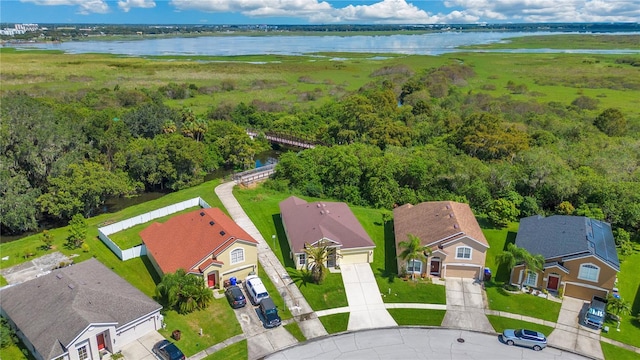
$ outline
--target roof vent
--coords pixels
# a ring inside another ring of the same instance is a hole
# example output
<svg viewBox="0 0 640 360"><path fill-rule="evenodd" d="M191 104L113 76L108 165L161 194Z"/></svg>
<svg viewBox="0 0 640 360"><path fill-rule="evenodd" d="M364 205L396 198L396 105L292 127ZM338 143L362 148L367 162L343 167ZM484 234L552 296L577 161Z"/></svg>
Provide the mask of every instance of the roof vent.
<svg viewBox="0 0 640 360"><path fill-rule="evenodd" d="M317 208L320 208L321 206L321 205L319 202L317 205Z"/></svg>
<svg viewBox="0 0 640 360"><path fill-rule="evenodd" d="M450 218L453 218L454 216L453 212L452 214L451 212L449 215Z"/></svg>
<svg viewBox="0 0 640 360"><path fill-rule="evenodd" d="M212 227L215 223L214 221L210 221L209 223Z"/></svg>
<svg viewBox="0 0 640 360"><path fill-rule="evenodd" d="M454 224L454 228L457 229L459 228L458 224Z"/></svg>
<svg viewBox="0 0 640 360"><path fill-rule="evenodd" d="M56 273L56 277L59 279L62 279L63 277L63 275L59 273L57 275Z"/></svg>
<svg viewBox="0 0 640 360"><path fill-rule="evenodd" d="M72 284L68 284L68 286L70 289L74 289L76 287Z"/></svg>
<svg viewBox="0 0 640 360"><path fill-rule="evenodd" d="M326 214L329 214L331 212L328 210L326 210Z"/></svg>
<svg viewBox="0 0 640 360"><path fill-rule="evenodd" d="M223 236L226 234L224 231L220 231L220 235Z"/></svg>
<svg viewBox="0 0 640 360"><path fill-rule="evenodd" d="M200 216L204 216L205 214L205 212L200 212Z"/></svg>
<svg viewBox="0 0 640 360"><path fill-rule="evenodd" d="M322 215L324 215L325 212L321 210L320 213Z"/></svg>
<svg viewBox="0 0 640 360"><path fill-rule="evenodd" d="M450 209L450 205L447 204L445 207L448 211Z"/></svg>

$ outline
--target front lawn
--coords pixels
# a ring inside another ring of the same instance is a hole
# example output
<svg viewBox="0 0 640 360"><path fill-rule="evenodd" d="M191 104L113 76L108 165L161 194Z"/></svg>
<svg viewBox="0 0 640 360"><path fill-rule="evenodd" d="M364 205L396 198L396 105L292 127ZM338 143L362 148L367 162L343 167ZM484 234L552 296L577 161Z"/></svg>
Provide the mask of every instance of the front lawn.
<svg viewBox="0 0 640 360"><path fill-rule="evenodd" d="M389 278L375 277L380 289L387 289L382 291L382 298L385 303L413 303L436 304L446 304L446 297L445 286L433 284L428 281L422 279L410 280L404 280L394 277L390 282Z"/></svg>
<svg viewBox="0 0 640 360"><path fill-rule="evenodd" d="M225 297L221 299L214 299L207 309L197 311L184 315L179 314L173 310L164 311L164 320L166 324L166 328L159 331L165 338L169 339L174 330L181 330L181 339L174 342L183 351L186 356L191 356L209 347L225 340L231 337L242 333L242 329L235 316L234 311L227 302ZM202 337L199 333L202 328Z"/></svg>
<svg viewBox="0 0 640 360"><path fill-rule="evenodd" d="M319 319L329 334L332 334L346 331L348 326L349 313L340 313L338 314L328 315L319 317Z"/></svg>
<svg viewBox="0 0 640 360"><path fill-rule="evenodd" d="M297 322L292 322L292 323L285 325L284 324L284 328L298 340L298 342L302 342L306 341L306 338L302 332Z"/></svg>
<svg viewBox="0 0 640 360"><path fill-rule="evenodd" d="M486 315L489 321L497 333L502 333L506 329L518 329L522 328L540 332L548 337L554 329L548 326L538 324L520 320L503 317L492 315Z"/></svg>
<svg viewBox="0 0 640 360"><path fill-rule="evenodd" d="M440 326L442 322L446 312L445 310L436 310L414 309L406 309L403 308L399 309L387 309L390 314L398 324L400 326Z"/></svg>
<svg viewBox="0 0 640 360"><path fill-rule="evenodd" d="M486 282L485 287L490 309L528 316L557 323L558 316L561 307L561 303L549 300L536 296L528 294L512 294L505 291L502 287L503 283L490 282Z"/></svg>
<svg viewBox="0 0 640 360"><path fill-rule="evenodd" d="M621 264L621 270L618 275L618 286L619 292L623 300L628 301L632 307L631 315L626 315L622 316L619 332L615 330L618 323L609 320L604 324L610 327L609 333L602 333L603 336L634 346L640 347L640 322L632 315L636 315L640 313L640 277L637 270L640 269L640 252L636 252L635 254L625 257Z"/></svg>
<svg viewBox="0 0 640 360"><path fill-rule="evenodd" d="M626 349L601 341L600 343L604 356L605 360L637 360L640 356L636 353Z"/></svg>
<svg viewBox="0 0 640 360"><path fill-rule="evenodd" d="M248 359L248 355L247 340L242 340L238 342L228 346L204 358L203 360L211 360L244 359Z"/></svg>

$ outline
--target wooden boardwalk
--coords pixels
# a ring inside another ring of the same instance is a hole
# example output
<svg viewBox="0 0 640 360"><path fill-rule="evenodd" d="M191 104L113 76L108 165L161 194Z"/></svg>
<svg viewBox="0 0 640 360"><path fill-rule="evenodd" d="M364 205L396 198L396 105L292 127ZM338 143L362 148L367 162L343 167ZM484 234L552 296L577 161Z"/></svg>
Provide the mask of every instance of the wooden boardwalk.
<svg viewBox="0 0 640 360"><path fill-rule="evenodd" d="M304 139L300 137L293 135L284 133L270 132L264 132L265 138L271 142L300 148L305 149L310 149L316 147L315 143L308 139ZM261 132L255 129L247 129L246 133L252 138L257 137Z"/></svg>
<svg viewBox="0 0 640 360"><path fill-rule="evenodd" d="M257 168L234 174L233 179L238 185L242 185L247 186L252 183L268 179L271 175L275 173L275 168L278 163L272 163L272 164Z"/></svg>

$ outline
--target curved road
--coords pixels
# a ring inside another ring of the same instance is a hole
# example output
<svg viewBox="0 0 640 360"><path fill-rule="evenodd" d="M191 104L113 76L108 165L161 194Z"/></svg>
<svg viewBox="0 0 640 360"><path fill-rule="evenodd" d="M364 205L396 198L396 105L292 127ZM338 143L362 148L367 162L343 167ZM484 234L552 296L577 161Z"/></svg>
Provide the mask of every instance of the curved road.
<svg viewBox="0 0 640 360"><path fill-rule="evenodd" d="M366 330L340 334L316 339L291 347L267 356L267 360L295 360L312 359L316 360L343 359L365 359L369 360L384 359L394 360L399 359L489 359L494 360L533 359L561 359L565 360L574 359L588 359L583 356L553 348L546 348L541 351L537 352L527 348L505 345L499 340L498 336L468 331L437 328L428 328L407 327ZM457 341L462 338L464 342Z"/></svg>

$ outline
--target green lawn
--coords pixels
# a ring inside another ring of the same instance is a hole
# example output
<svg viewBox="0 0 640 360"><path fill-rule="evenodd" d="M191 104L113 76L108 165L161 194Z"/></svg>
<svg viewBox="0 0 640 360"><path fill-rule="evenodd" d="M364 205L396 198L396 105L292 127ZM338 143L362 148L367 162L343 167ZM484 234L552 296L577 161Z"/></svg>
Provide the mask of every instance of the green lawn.
<svg viewBox="0 0 640 360"><path fill-rule="evenodd" d="M296 322L292 322L292 323L285 325L284 324L284 328L296 338L299 342L303 342L306 341L306 338L302 332L299 326Z"/></svg>
<svg viewBox="0 0 640 360"><path fill-rule="evenodd" d="M640 355L636 353L620 347L601 341L600 343L604 356L605 360L637 360L640 356Z"/></svg>
<svg viewBox="0 0 640 360"><path fill-rule="evenodd" d="M8 284L7 280L2 276L0 276L0 287L2 287Z"/></svg>
<svg viewBox="0 0 640 360"><path fill-rule="evenodd" d="M376 280L381 291L384 303L414 303L437 304L445 304L446 300L445 287L441 285L436 285L422 279L410 280L404 280L395 277L390 280L388 278L376 277Z"/></svg>
<svg viewBox="0 0 640 360"><path fill-rule="evenodd" d="M548 326L538 324L510 318L503 317L492 315L486 315L489 321L497 333L502 333L506 329L516 329L523 328L540 332L544 334L545 336L549 336L553 330L553 328Z"/></svg>
<svg viewBox="0 0 640 360"><path fill-rule="evenodd" d="M123 250L131 248L138 245L142 245L142 240L139 233L151 224L156 222L160 223L164 223L174 216L192 211L196 209L200 209L200 207L191 207L175 213L170 214L166 216L151 220L151 221L133 226L133 227L123 230L113 234L109 235L110 239Z"/></svg>
<svg viewBox="0 0 640 360"><path fill-rule="evenodd" d="M389 313L400 326L440 326L445 315L446 311L444 310L435 310L413 309L388 309Z"/></svg>
<svg viewBox="0 0 640 360"><path fill-rule="evenodd" d="M488 221L482 217L478 217L478 220L484 234L490 246L486 253L485 267L491 268L493 280L505 282L509 280L509 270L504 266L498 266L496 259L506 248L508 243L514 243L518 229L519 223L517 222L510 223L507 228L501 229L496 229L489 225Z"/></svg>
<svg viewBox="0 0 640 360"><path fill-rule="evenodd" d="M242 340L238 342L228 346L204 358L203 360L217 360L238 359L236 360L248 359L248 355L247 340Z"/></svg>
<svg viewBox="0 0 640 360"><path fill-rule="evenodd" d="M640 277L637 270L640 269L640 252L636 252L635 254L628 256L622 261L621 270L618 275L618 286L619 292L623 300L628 301L632 306L632 314L637 315L640 311ZM633 346L640 347L640 323L637 319L630 315L626 315L622 317L619 332L614 329L617 327L617 322L607 321L606 325L610 327L610 332L601 334L607 337Z"/></svg>
<svg viewBox="0 0 640 360"><path fill-rule="evenodd" d="M258 275L262 281L267 291L277 307L279 316L284 320L292 318L292 314L285 304L284 300L271 280L262 267L262 266L259 262L258 267Z"/></svg>
<svg viewBox="0 0 640 360"><path fill-rule="evenodd" d="M32 357L28 357L23 354L19 346L15 344L11 345L1 349L0 354L0 359L22 360L28 360L32 359Z"/></svg>
<svg viewBox="0 0 640 360"><path fill-rule="evenodd" d="M172 310L166 311L163 316L167 327L158 331L167 338L170 338L173 331L177 329L181 331L181 340L175 341L179 348L184 352L186 356L190 356L231 337L242 333L242 329L235 316L234 311L227 303L226 298L215 299L207 309L196 311L186 315L181 315ZM203 332L203 336L198 335L201 328Z"/></svg>
<svg viewBox="0 0 640 360"><path fill-rule="evenodd" d="M349 313L341 313L319 317L319 319L329 334L339 333L347 330L348 323L349 317Z"/></svg>
<svg viewBox="0 0 640 360"><path fill-rule="evenodd" d="M560 303L528 294L512 294L505 291L502 287L503 283L487 282L485 287L490 309L524 315L553 322L557 321L561 305Z"/></svg>

